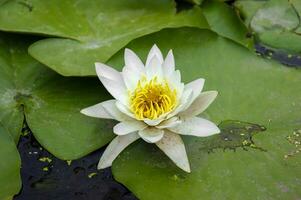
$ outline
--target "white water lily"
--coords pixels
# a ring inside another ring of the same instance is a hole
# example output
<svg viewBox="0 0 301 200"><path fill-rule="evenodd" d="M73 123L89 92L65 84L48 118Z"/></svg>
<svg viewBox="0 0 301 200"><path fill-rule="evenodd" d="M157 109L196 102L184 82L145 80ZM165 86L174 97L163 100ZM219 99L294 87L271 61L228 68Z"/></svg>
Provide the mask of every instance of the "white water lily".
<svg viewBox="0 0 301 200"><path fill-rule="evenodd" d="M113 132L117 135L108 146L102 156L98 165L98 169L102 169L111 166L115 158L129 145L140 138L149 143L155 143L175 164L186 172L190 172L190 166L183 141L180 135L190 135L200 137L204 137L219 133L219 128L213 123L197 116L207 108L217 96L217 91L211 91L201 92L204 84L204 79L200 78L185 85L181 81L181 75L179 70L175 70L175 60L171 49L164 60L161 52L155 44L148 54L145 66L134 52L129 49L125 49L125 65L121 73L112 68L104 64L100 63L95 64L98 77L104 86L114 98L84 109L80 112L88 116L107 119L114 119L120 122L113 127Z"/></svg>

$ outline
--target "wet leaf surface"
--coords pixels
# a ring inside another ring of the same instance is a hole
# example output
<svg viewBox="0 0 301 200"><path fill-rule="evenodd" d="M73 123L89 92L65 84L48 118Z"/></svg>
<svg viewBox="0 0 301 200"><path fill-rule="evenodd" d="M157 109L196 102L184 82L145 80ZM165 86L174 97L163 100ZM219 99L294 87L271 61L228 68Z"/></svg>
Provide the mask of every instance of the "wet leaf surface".
<svg viewBox="0 0 301 200"><path fill-rule="evenodd" d="M78 0L64 1L56 0L50 1L28 0L13 0L7 2L0 7L0 30L36 34L48 35L54 37L39 41L32 45L29 49L30 54L38 60L61 74L68 76L80 76L95 75L94 64L96 61L103 62L107 61L112 55L132 40L141 36L169 27L176 27L189 26L207 28L207 23L199 8L176 13L175 3L171 0L163 0L159 1L147 0L125 0L117 1L95 0Z"/></svg>

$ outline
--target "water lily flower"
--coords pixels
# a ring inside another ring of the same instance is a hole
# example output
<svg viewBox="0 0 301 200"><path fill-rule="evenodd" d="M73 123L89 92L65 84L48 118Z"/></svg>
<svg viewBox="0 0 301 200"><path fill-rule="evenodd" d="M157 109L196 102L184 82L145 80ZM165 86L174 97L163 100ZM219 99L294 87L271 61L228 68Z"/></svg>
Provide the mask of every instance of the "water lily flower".
<svg viewBox="0 0 301 200"><path fill-rule="evenodd" d="M180 135L188 135L200 137L204 137L219 133L219 128L212 122L196 116L201 113L211 104L218 94L217 91L211 91L201 92L204 84L204 79L200 78L185 85L181 81L181 75L179 70L175 70L175 60L171 49L164 60L158 47L154 45L149 52L145 66L135 53L129 49L125 49L124 59L125 65L121 73L112 68L102 63L95 64L98 77L106 89L114 98L84 109L80 112L88 116L107 119L113 119L120 122L114 126L113 131L117 136L111 142L106 149L101 158L98 165L98 169L102 169L111 166L115 158L129 145L140 138L149 143L154 143L160 149L180 168L187 172L191 171L185 147Z"/></svg>

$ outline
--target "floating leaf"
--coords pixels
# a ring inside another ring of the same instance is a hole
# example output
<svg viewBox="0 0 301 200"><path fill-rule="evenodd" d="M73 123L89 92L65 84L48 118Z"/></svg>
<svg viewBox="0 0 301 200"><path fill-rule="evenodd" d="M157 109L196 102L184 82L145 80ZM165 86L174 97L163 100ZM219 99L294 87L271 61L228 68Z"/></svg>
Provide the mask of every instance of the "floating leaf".
<svg viewBox="0 0 301 200"><path fill-rule="evenodd" d="M236 9L237 9L241 17L245 24L245 25L249 27L249 25L253 17L259 8L261 8L266 2L267 1L249 0L238 0L234 2L234 5Z"/></svg>
<svg viewBox="0 0 301 200"><path fill-rule="evenodd" d="M300 17L301 5L299 1L291 0L293 1L281 0L260 1L252 0L240 0L235 2L235 6L239 11L246 24L251 24L252 31L255 31L256 37L259 41L261 43L270 48L283 50L289 53L300 53L300 46L301 36L297 33L301 33L300 24Z"/></svg>
<svg viewBox="0 0 301 200"><path fill-rule="evenodd" d="M301 51L301 35L299 35L293 32L283 31L285 32L266 31L258 35L260 41L262 41L262 43L270 47L278 49L282 49L293 52L294 53L300 53Z"/></svg>
<svg viewBox="0 0 301 200"><path fill-rule="evenodd" d="M14 142L7 129L5 129L0 123L0 156L1 160L0 165L0 199L3 200L7 200L12 199L13 195L17 193L18 193L21 187L20 167L21 163L21 162L18 151Z"/></svg>
<svg viewBox="0 0 301 200"><path fill-rule="evenodd" d="M213 1L211 0L207 0L202 6L204 14L208 22L211 29L220 35L226 37L235 41L245 46L251 46L251 40L247 38L248 29L246 28L239 18L235 12L236 11L226 4L222 2Z"/></svg>
<svg viewBox="0 0 301 200"><path fill-rule="evenodd" d="M54 0L50 1L30 0L13 0L3 4L0 8L0 29L6 31L33 33L53 36L63 38L50 38L38 41L32 45L29 49L30 54L35 58L53 69L59 73L68 76L78 76L95 75L94 64L97 61L105 62L115 53L133 39L159 30L168 27L194 26L199 27L207 27L207 23L202 14L199 8L195 7L194 9L176 13L175 3L171 0L162 0L158 1L148 0L121 0L117 1L97 0L72 0L68 1Z"/></svg>
<svg viewBox="0 0 301 200"><path fill-rule="evenodd" d="M272 30L289 31L295 29L299 24L299 18L295 10L290 3L286 0L270 0L259 9L256 13L252 19L251 23L251 27L255 32L260 33L268 30Z"/></svg>
<svg viewBox="0 0 301 200"><path fill-rule="evenodd" d="M301 156L298 154L288 159L283 158L287 153L292 152L293 145L285 138L301 128L301 71L283 66L256 56L245 48L208 31L188 28L173 30L166 30L135 40L128 46L144 57L154 42L166 53L171 48L175 51L176 65L182 72L182 76L185 82L201 77L206 79L206 90L216 90L220 92L216 100L206 112L205 117L218 123L226 120L233 119L257 124L260 130L261 125L265 127L266 131L247 137L248 124L244 129L238 125L240 131L236 131L237 124L231 125L228 133L232 131L235 136L227 146L221 144L221 139L225 139L222 134L215 138L200 138L185 136L184 138L191 165L192 173L186 173L180 170L154 145L149 145L142 141L133 144L123 152L113 164L113 172L116 179L126 185L141 200L162 199L188 199L192 200L207 199L259 199L298 199L301 195ZM122 58L120 53L112 58L110 64L122 64ZM250 144L248 148L243 148L245 144ZM250 141L254 142L255 147L251 145ZM246 137L246 142L240 139ZM236 150L229 150L230 146ZM241 141L241 147L237 146Z"/></svg>
<svg viewBox="0 0 301 200"><path fill-rule="evenodd" d="M112 137L112 130L113 122L86 117L78 112L83 108L100 102L109 98L109 97L97 79L93 78L66 78L56 74L30 57L27 53L27 47L32 41L24 37L9 36L2 34L0 36L0 103L0 121L12 134L17 142L20 133L24 115L37 140L48 150L56 156L62 159L75 159L85 155L98 148L106 144Z"/></svg>

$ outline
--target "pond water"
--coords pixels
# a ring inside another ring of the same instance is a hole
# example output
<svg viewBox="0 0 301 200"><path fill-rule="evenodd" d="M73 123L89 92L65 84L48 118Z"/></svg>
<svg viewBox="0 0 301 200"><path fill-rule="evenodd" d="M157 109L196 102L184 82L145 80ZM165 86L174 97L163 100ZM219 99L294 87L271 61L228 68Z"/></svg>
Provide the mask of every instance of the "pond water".
<svg viewBox="0 0 301 200"><path fill-rule="evenodd" d="M137 198L122 185L114 180L110 168L100 171L99 172L96 168L100 157L105 149L105 147L98 150L80 159L72 161L64 161L54 157L54 156L40 146L28 128L23 128L23 135L20 139L18 147L21 156L22 164L21 172L23 187L19 194L13 200L65 200L69 199L76 200L136 200Z"/></svg>

